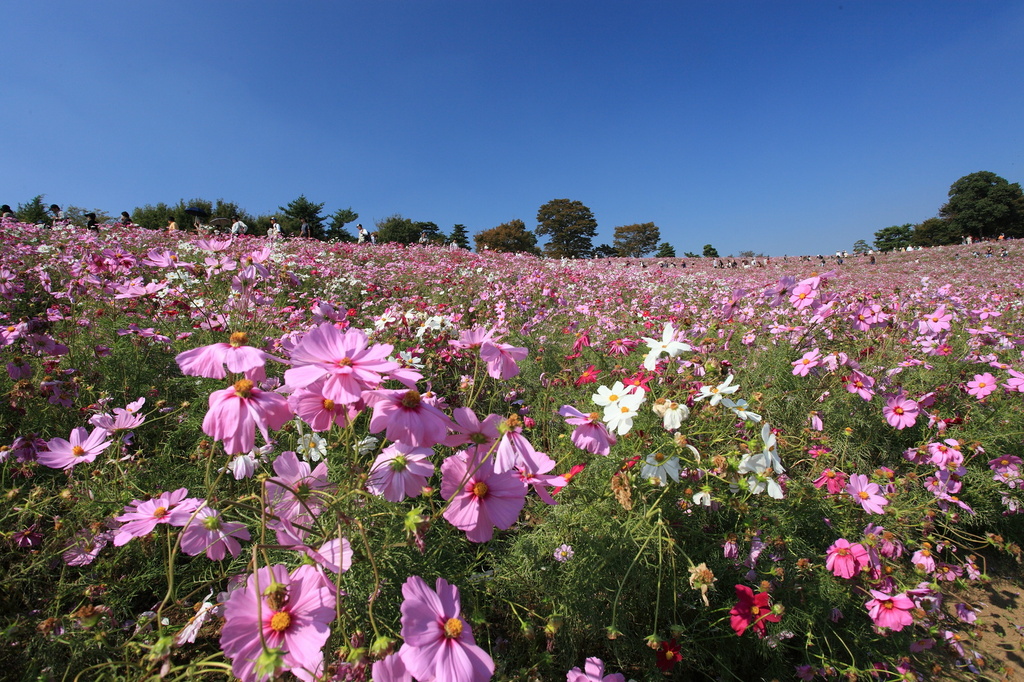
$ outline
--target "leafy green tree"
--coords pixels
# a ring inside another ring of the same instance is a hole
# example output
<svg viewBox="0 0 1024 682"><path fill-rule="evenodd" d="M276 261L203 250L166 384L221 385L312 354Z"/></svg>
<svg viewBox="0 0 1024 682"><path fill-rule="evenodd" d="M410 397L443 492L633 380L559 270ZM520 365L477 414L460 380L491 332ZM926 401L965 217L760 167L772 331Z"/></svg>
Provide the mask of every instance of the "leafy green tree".
<svg viewBox="0 0 1024 682"><path fill-rule="evenodd" d="M1010 237L1024 237L1024 194L1019 183L1010 183L1005 179L991 172L981 171L960 178L951 186L948 195L950 200L940 208L940 216L950 221L950 228L957 241L963 236L971 236L976 239L994 238L1001 234Z"/></svg>
<svg viewBox="0 0 1024 682"><path fill-rule="evenodd" d="M550 237L544 248L544 255L555 258L587 258L593 253L592 239L597 235L597 223L590 209L580 202L567 199L554 199L541 206L538 212L536 234Z"/></svg>
<svg viewBox="0 0 1024 682"><path fill-rule="evenodd" d="M459 248L466 249L468 250L470 246L468 238L468 232L466 226L462 224L455 224L453 226L450 238L450 242L454 243Z"/></svg>
<svg viewBox="0 0 1024 682"><path fill-rule="evenodd" d="M359 219L359 214L352 211L351 207L335 211L329 218L329 228L328 237L333 240L349 243L353 243L357 241L355 236L345 228L345 225L354 222Z"/></svg>
<svg viewBox="0 0 1024 682"><path fill-rule="evenodd" d="M870 245L863 239L861 239L856 241L853 245L853 252L857 254L866 253L871 250Z"/></svg>
<svg viewBox="0 0 1024 682"><path fill-rule="evenodd" d="M479 233L474 238L477 253L486 250L502 252L522 252L540 256L540 251L537 246L537 239L535 235L527 230L524 221L515 219Z"/></svg>
<svg viewBox="0 0 1024 682"><path fill-rule="evenodd" d="M934 217L926 220L914 227L910 242L914 246L933 246L960 243L961 237L950 220Z"/></svg>
<svg viewBox="0 0 1024 682"><path fill-rule="evenodd" d="M43 201L45 195L40 195L36 196L28 202L24 204L19 204L15 212L16 219L20 222L31 224L49 223L50 216Z"/></svg>
<svg viewBox="0 0 1024 682"><path fill-rule="evenodd" d="M673 246L667 242L662 242L658 247L655 257L660 258L676 258L676 252Z"/></svg>
<svg viewBox="0 0 1024 682"><path fill-rule="evenodd" d="M159 230L164 228L167 224L167 218L172 215L172 208L162 202L160 202L155 205L147 204L141 207L134 208L131 212L132 222L142 228L150 230Z"/></svg>
<svg viewBox="0 0 1024 682"><path fill-rule="evenodd" d="M718 258L720 257L717 249L710 244L706 244L703 248L703 257L712 258Z"/></svg>
<svg viewBox="0 0 1024 682"><path fill-rule="evenodd" d="M603 243L594 248L594 256L600 258L607 258L616 257L619 255L617 250L612 246L606 243Z"/></svg>
<svg viewBox="0 0 1024 682"><path fill-rule="evenodd" d="M325 204L312 202L302 195L285 206L279 206L279 218L282 226L288 234L299 234L302 220L306 220L310 230L310 237L317 239L324 239L324 217L320 215Z"/></svg>
<svg viewBox="0 0 1024 682"><path fill-rule="evenodd" d="M890 251L904 248L910 245L913 235L913 225L908 223L900 226L890 226L882 229L874 233L874 246L876 250L883 251Z"/></svg>
<svg viewBox="0 0 1024 682"><path fill-rule="evenodd" d="M697 258L701 257L701 254L700 254L693 252L685 251L684 253L684 257L689 258Z"/></svg>
<svg viewBox="0 0 1024 682"><path fill-rule="evenodd" d="M414 227L419 230L419 234L426 234L427 243L443 243L444 239L444 236L439 227L435 223L427 221L429 222L415 222ZM417 241L419 241L419 236L417 236Z"/></svg>
<svg viewBox="0 0 1024 682"><path fill-rule="evenodd" d="M660 239L660 229L652 222L619 226L614 229L614 240L613 245L619 256L637 258L647 256L657 249Z"/></svg>
<svg viewBox="0 0 1024 682"><path fill-rule="evenodd" d="M72 205L70 205L64 208L64 213L67 220L80 227L85 227L89 221L85 214L90 213L95 213L97 223L102 224L112 217L100 209L94 209L88 210L84 208Z"/></svg>
<svg viewBox="0 0 1024 682"><path fill-rule="evenodd" d="M376 222L376 243L392 242L406 244L416 243L419 237L420 231L417 227L417 223L398 214L395 214Z"/></svg>

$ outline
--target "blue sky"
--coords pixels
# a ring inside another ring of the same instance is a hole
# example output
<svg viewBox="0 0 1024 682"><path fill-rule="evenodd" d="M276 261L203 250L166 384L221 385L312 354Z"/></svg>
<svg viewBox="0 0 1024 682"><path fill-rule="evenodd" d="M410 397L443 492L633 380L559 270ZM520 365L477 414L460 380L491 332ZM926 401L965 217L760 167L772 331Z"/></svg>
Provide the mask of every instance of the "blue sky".
<svg viewBox="0 0 1024 682"><path fill-rule="evenodd" d="M600 226L595 244L612 241L614 226L653 221L680 254L713 243L723 254L751 250L773 255L835 252L887 225L919 222L936 214L956 178L984 169L1021 183L1024 2L705 1L698 2L444 1L48 2L5 3L0 120L0 202L15 205L43 192L47 201L119 213L139 205L199 197L235 201L252 214L266 214L302 194L331 211L351 206L365 225L396 213L443 228L463 222L471 235L517 217L534 228L538 207L554 197L580 200L592 210Z"/></svg>

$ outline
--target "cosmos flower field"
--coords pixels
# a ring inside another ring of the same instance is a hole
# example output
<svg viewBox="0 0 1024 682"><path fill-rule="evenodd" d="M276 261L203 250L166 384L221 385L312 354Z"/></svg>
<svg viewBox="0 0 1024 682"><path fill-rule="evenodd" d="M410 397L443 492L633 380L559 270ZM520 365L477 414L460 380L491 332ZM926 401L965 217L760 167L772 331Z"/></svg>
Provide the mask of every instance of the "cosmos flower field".
<svg viewBox="0 0 1024 682"><path fill-rule="evenodd" d="M752 269L714 270L707 259L562 261L425 246L367 245L165 234L117 228L102 232L4 223L0 236L0 353L2 357L0 570L0 663L15 680L439 680L929 679L935 669L971 678L1001 670L974 642L985 613L974 595L993 577L1019 574L1024 505L1024 246L1009 241L1007 257L973 257L971 247L948 247L826 265L791 257Z"/></svg>

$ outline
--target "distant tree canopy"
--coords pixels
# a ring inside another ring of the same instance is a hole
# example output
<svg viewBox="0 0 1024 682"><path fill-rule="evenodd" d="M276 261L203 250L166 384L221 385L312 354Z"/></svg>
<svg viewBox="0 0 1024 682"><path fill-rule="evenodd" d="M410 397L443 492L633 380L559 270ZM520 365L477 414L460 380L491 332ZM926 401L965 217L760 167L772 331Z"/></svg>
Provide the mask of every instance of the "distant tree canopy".
<svg viewBox="0 0 1024 682"><path fill-rule="evenodd" d="M536 234L549 237L549 241L545 245L543 251L546 256L557 258L582 258L591 257L593 250L592 239L597 235L597 223L590 209L580 202L567 199L554 199L541 206L538 212Z"/></svg>
<svg viewBox="0 0 1024 682"><path fill-rule="evenodd" d="M904 248L911 245L914 230L914 226L910 223L898 226L890 226L874 232L874 248L880 251L890 251Z"/></svg>
<svg viewBox="0 0 1024 682"><path fill-rule="evenodd" d="M49 223L50 217L47 208L44 204L43 200L45 195L40 194L23 204L19 204L15 212L15 216L19 222L32 224Z"/></svg>
<svg viewBox="0 0 1024 682"><path fill-rule="evenodd" d="M458 248L469 249L470 245L468 237L468 232L466 226L462 224L455 224L452 228L450 239L450 242L455 244Z"/></svg>
<svg viewBox="0 0 1024 682"><path fill-rule="evenodd" d="M710 244L706 244L703 248L703 257L714 258L720 257L717 249Z"/></svg>
<svg viewBox="0 0 1024 682"><path fill-rule="evenodd" d="M428 221L426 222L415 222L414 227L418 230L417 235L417 241L418 243L422 235L426 237L426 243L432 244L439 243L443 243L444 239L444 235L437 224Z"/></svg>
<svg viewBox="0 0 1024 682"><path fill-rule="evenodd" d="M606 243L603 243L594 248L593 255L598 258L606 258L615 257L619 255L617 250L612 246Z"/></svg>
<svg viewBox="0 0 1024 682"><path fill-rule="evenodd" d="M856 241L853 245L853 252L857 254L866 253L871 250L870 246L865 240L861 239Z"/></svg>
<svg viewBox="0 0 1024 682"><path fill-rule="evenodd" d="M1007 237L1024 237L1024 194L1019 183L1011 183L992 172L980 171L962 177L952 184L948 193L949 201L940 208L940 216L949 221L951 233L959 240L961 236L971 236L976 239L994 238L1004 233Z"/></svg>
<svg viewBox="0 0 1024 682"><path fill-rule="evenodd" d="M519 252L540 255L540 251L537 246L537 237L527 230L523 220L515 219L474 235L474 239L477 253L486 250L502 252Z"/></svg>
<svg viewBox="0 0 1024 682"><path fill-rule="evenodd" d="M279 220L288 234L299 234L302 220L306 220L310 230L310 237L317 239L325 238L324 218L321 214L325 204L312 202L302 195L285 206L279 206Z"/></svg>
<svg viewBox="0 0 1024 682"><path fill-rule="evenodd" d="M420 229L415 222L398 214L394 214L375 223L376 229L376 243L395 242L393 243L411 244L416 243L419 237Z"/></svg>
<svg viewBox="0 0 1024 682"><path fill-rule="evenodd" d="M932 217L913 227L910 244L914 246L934 246L959 243L962 237L949 220Z"/></svg>
<svg viewBox="0 0 1024 682"><path fill-rule="evenodd" d="M660 229L652 222L627 225L615 227L613 244L619 256L637 258L646 256L654 252L660 242Z"/></svg>
<svg viewBox="0 0 1024 682"><path fill-rule="evenodd" d="M343 209L339 209L329 216L329 230L327 234L328 238L341 242L352 243L356 242L356 237L344 227L345 225L354 222L359 219L359 214L352 211L351 207Z"/></svg>
<svg viewBox="0 0 1024 682"><path fill-rule="evenodd" d="M676 252L673 246L667 242L662 242L658 247L655 257L660 258L676 258Z"/></svg>

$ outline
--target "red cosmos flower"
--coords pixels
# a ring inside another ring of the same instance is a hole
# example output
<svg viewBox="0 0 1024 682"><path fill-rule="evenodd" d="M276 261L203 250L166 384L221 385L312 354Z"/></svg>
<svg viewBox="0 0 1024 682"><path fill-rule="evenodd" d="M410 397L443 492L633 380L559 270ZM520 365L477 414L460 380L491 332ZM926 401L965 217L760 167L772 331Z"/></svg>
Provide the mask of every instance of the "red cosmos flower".
<svg viewBox="0 0 1024 682"><path fill-rule="evenodd" d="M577 388L585 384L596 383L597 379L601 372L601 370L596 369L595 365L590 365L580 376L574 383Z"/></svg>
<svg viewBox="0 0 1024 682"><path fill-rule="evenodd" d="M662 641L659 646L656 652L656 664L662 672L666 672L670 671L672 667L682 659L679 646L675 638L668 641Z"/></svg>
<svg viewBox="0 0 1024 682"><path fill-rule="evenodd" d="M755 595L750 587L743 585L736 585L737 604L730 611L730 625L738 636L742 636L748 628L752 627L761 639L765 636L767 621L774 622L779 622L781 618L780 614L773 613L769 605L769 593L761 592Z"/></svg>

